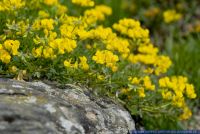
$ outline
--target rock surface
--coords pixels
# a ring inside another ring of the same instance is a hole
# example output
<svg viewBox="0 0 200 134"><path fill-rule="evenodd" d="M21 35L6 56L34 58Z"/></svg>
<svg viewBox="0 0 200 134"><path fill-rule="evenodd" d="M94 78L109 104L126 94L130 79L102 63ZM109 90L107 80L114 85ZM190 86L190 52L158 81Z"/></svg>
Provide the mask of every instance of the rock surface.
<svg viewBox="0 0 200 134"><path fill-rule="evenodd" d="M53 86L48 85L42 82L24 82L7 79L0 78L0 134L22 134L20 133L29 134L85 134L127 134L131 130L135 130L135 125L130 115L124 108L119 105L108 99L95 97L88 93L86 89L82 89L79 87L72 85L66 85L65 89L60 89Z"/></svg>

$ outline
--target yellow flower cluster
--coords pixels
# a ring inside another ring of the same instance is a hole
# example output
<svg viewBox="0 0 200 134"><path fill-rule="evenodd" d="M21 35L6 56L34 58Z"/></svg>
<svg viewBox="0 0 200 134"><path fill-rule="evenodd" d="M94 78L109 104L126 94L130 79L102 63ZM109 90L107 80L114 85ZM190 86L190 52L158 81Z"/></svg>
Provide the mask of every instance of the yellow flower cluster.
<svg viewBox="0 0 200 134"><path fill-rule="evenodd" d="M20 44L21 43L17 40L6 40L3 45L5 49L13 55L18 55L18 51Z"/></svg>
<svg viewBox="0 0 200 134"><path fill-rule="evenodd" d="M144 98L146 96L145 93L145 89L148 90L153 91L155 90L155 86L152 82L150 77L149 76L145 76L140 78L136 77L129 77L129 80L132 85L136 86L139 96L139 97Z"/></svg>
<svg viewBox="0 0 200 134"><path fill-rule="evenodd" d="M4 49L3 48L1 44L0 47L0 60L4 63L9 63L11 58L10 54Z"/></svg>
<svg viewBox="0 0 200 134"><path fill-rule="evenodd" d="M189 84L187 78L182 76L176 77L178 76L174 76L170 78L168 77L160 78L159 81L159 85L162 90L162 95L163 99L165 99L171 101L174 106L179 107L183 109L183 114L179 117L182 119L187 119L191 116L191 112L187 106L185 102L185 100L184 95L185 95L189 98L193 99L196 98L196 94L194 88L195 87L191 84Z"/></svg>
<svg viewBox="0 0 200 134"><path fill-rule="evenodd" d="M91 7L95 5L93 4L95 4L93 0L72 0L72 3L75 4L85 7L90 6Z"/></svg>
<svg viewBox="0 0 200 134"><path fill-rule="evenodd" d="M51 58L52 58L52 59L56 57L56 55L54 53L53 49L49 47L48 47L41 46L37 48L33 48L32 51L33 55L38 58L38 57Z"/></svg>
<svg viewBox="0 0 200 134"><path fill-rule="evenodd" d="M130 45L128 41L128 40L121 38L116 38L118 37L111 39L107 40L106 47L108 50L115 51L115 50L119 52L121 55L122 53L122 57L125 58L127 57L130 52L130 48L129 50Z"/></svg>
<svg viewBox="0 0 200 134"><path fill-rule="evenodd" d="M160 88L169 89L170 89L174 92L176 96L180 98L183 97L184 92L187 96L187 97L192 98L190 99L196 98L196 93L195 95L194 87L193 85L188 83L186 77L179 76L179 77L174 76L171 78L168 77L160 78L159 83ZM181 104L178 106L182 106L184 104ZM166 98L170 99L170 97L168 97ZM163 97L165 98L164 95ZM171 97L173 97L172 95Z"/></svg>
<svg viewBox="0 0 200 134"><path fill-rule="evenodd" d="M104 28L103 26L99 26L89 31L86 31L84 26L82 26L81 30L76 30L75 26L71 26L71 28L68 23L67 25L62 25L61 32L66 36L72 35L70 31L74 30L75 32L73 33L77 33L79 35L80 39L93 39L102 41L105 46L106 49L112 51L118 51L121 55L124 58L128 57L129 61L130 61L134 64L138 63L142 63L146 65L152 66L153 65L152 69L149 68L150 71L144 70L145 72L149 72L153 73L153 71L156 75L160 75L161 73L165 73L167 70L171 65L171 61L168 56L158 55L158 48L154 47L151 43L146 43L150 40L148 36L148 34L145 39L147 42L141 43L139 44L138 51L139 53L135 55L131 53L131 49L137 49L132 47L128 39L126 38L122 38L117 36L117 34L113 32L111 28ZM139 21L132 20L128 19L127 18L127 23L131 23L129 24L124 24L126 23L126 19L124 19L123 23L119 23L125 25L125 26L128 31L129 27L128 27L130 24L130 27L134 25L141 28L140 25Z"/></svg>
<svg viewBox="0 0 200 134"><path fill-rule="evenodd" d="M89 39L98 40L103 42L108 50L115 51L115 50L121 53L121 54L128 55L128 54L130 51L129 47L130 45L128 41L128 40L118 37L117 36L112 30L111 28L104 28L103 26L99 26L95 28L90 30L91 31L86 31L87 26L82 25L76 26L73 25L75 24L65 24L60 27L61 34L63 37L76 38L76 36L78 36L80 40L84 40ZM74 22L76 20L77 22L76 18L74 18ZM69 32L72 31L74 32Z"/></svg>
<svg viewBox="0 0 200 134"><path fill-rule="evenodd" d="M52 19L42 19L40 20L35 20L35 21L32 26L33 29L36 30L42 30L40 29L49 30L53 30L54 28L54 20Z"/></svg>
<svg viewBox="0 0 200 134"><path fill-rule="evenodd" d="M57 6L56 14L60 16L61 15L65 14L68 10L68 9L65 5L59 4L55 5Z"/></svg>
<svg viewBox="0 0 200 134"><path fill-rule="evenodd" d="M87 10L84 12L84 16L83 17L86 23L90 25L96 23L97 21L101 21L105 20L105 16L108 16L112 14L112 9L110 7L103 5L99 5L95 7L95 8Z"/></svg>
<svg viewBox="0 0 200 134"><path fill-rule="evenodd" d="M181 19L182 18L182 14L176 12L176 10L170 9L172 10L167 10L163 13L164 21L165 23L169 23L177 21Z"/></svg>
<svg viewBox="0 0 200 134"><path fill-rule="evenodd" d="M14 55L18 55L19 52L18 51L20 44L21 43L17 40L7 40L2 44L0 44L0 57L1 61L5 63L9 63L11 58L11 55L16 56Z"/></svg>
<svg viewBox="0 0 200 134"><path fill-rule="evenodd" d="M67 69L68 68L78 69L78 67L82 69L83 70L87 71L89 68L89 66L87 62L87 58L84 56L80 57L79 56L80 61L78 64L77 60L75 63L72 63L71 60L73 59L67 60L64 61L64 65Z"/></svg>
<svg viewBox="0 0 200 134"><path fill-rule="evenodd" d="M146 44L148 45L142 44L143 45L139 46L138 50L140 53L152 55L157 55L158 51L159 51L158 48L154 47L153 44Z"/></svg>
<svg viewBox="0 0 200 134"><path fill-rule="evenodd" d="M68 13L66 5L62 5L58 0L32 0L26 3L26 9L24 0L2 0L0 3L0 15L5 15L4 11L14 12L5 17L7 21L3 22L2 36L0 34L0 60L5 67L11 70L7 72L19 73L22 68L16 61L20 60L20 64L24 62L31 62L30 69L26 69L32 78L39 74L41 77L50 77L54 75L54 72L48 70L57 69L61 69L55 71L61 76L55 77L63 79L63 81L68 82L67 78L60 75L71 76L70 80L79 80L85 84L93 85L95 89L98 86L103 89L110 89L109 95L116 95L118 89L121 89L118 95L121 100L127 102L128 107L132 108L132 104L136 105L134 101L134 97L139 96L141 101L156 99L147 97L159 93L158 98L173 104L173 107L181 109L184 113L179 118L186 119L190 117L192 113L186 105L185 96L191 99L196 97L194 90L194 86L188 83L186 77L159 78L165 75L172 63L169 57L159 53L159 49L151 43L148 29L142 27L138 20L128 18L122 19L111 27L106 27L99 21L104 21L106 17L112 14L112 9L104 5L95 5L94 0L70 0L73 2L68 2L60 1L66 4L74 4L89 8L83 8L74 12L70 8ZM167 13L168 18L168 22L174 21L180 17L176 12ZM148 16L155 16L159 11L157 8L149 10L153 12L146 15ZM19 54L20 41L22 43L21 48L21 53ZM158 103L152 100L152 106ZM31 11L35 15L28 15ZM80 10L82 15L78 15ZM21 41L15 40L10 39L18 39ZM78 6L70 6L75 8ZM15 17L16 13L19 17ZM12 57L16 58L12 61ZM22 76L27 74L25 72Z"/></svg>
<svg viewBox="0 0 200 134"><path fill-rule="evenodd" d="M156 66L155 73L157 75L159 75L163 73L166 73L169 68L172 64L172 62L168 56L160 55L162 56L158 56L157 59L157 60L154 64L155 68Z"/></svg>
<svg viewBox="0 0 200 134"><path fill-rule="evenodd" d="M192 112L191 111L188 107L184 107L183 112L179 117L180 120L187 120L188 119L192 116Z"/></svg>
<svg viewBox="0 0 200 134"><path fill-rule="evenodd" d="M56 54L65 54L67 51L67 53L71 52L75 49L77 45L76 46L76 42L77 41L66 38L58 38L51 40L52 39L47 39L50 41L46 43L41 40L39 39L41 38L38 38L33 41L37 44L41 44L40 45L38 48L34 48L32 51L33 55L36 57L53 58L51 59L56 58Z"/></svg>
<svg viewBox="0 0 200 134"><path fill-rule="evenodd" d="M25 2L22 0L2 0L0 3L0 11L6 11L19 9L25 6Z"/></svg>
<svg viewBox="0 0 200 134"><path fill-rule="evenodd" d="M143 63L143 64L152 66L153 65L152 71L157 75L160 75L162 73L166 73L168 69L171 65L172 63L169 57L167 56L162 55L158 55L158 49L152 46L154 45L151 44L147 44L149 45L143 45L139 46L138 51L141 52L135 55L134 54L130 54L128 58L130 62L135 63L133 64L138 63Z"/></svg>
<svg viewBox="0 0 200 134"><path fill-rule="evenodd" d="M44 0L44 2L45 4L50 6L53 5L57 4L58 2L58 0Z"/></svg>
<svg viewBox="0 0 200 134"><path fill-rule="evenodd" d="M138 39L145 43L148 43L150 41L149 36L149 30L147 29L142 28L140 22L136 20L132 19L123 19L119 21L119 23L114 24L113 27L114 29L124 35L128 36L128 37L133 39L134 40Z"/></svg>
<svg viewBox="0 0 200 134"><path fill-rule="evenodd" d="M111 28L104 28L103 26L100 26L96 27L96 28L89 31L88 33L88 37L86 38L101 40L104 42L109 41L107 40L111 40L116 37L116 34L113 33Z"/></svg>
<svg viewBox="0 0 200 134"><path fill-rule="evenodd" d="M55 6L56 11L56 15L62 15L67 12L67 7L64 5L60 4L59 0L46 0L42 1L45 2L43 3L49 6ZM40 12L40 16L45 16L45 18L49 15L44 12Z"/></svg>
<svg viewBox="0 0 200 134"><path fill-rule="evenodd" d="M73 64L71 60L72 60L71 58L70 60L66 60L64 61L64 65L67 69L68 68L78 69L78 62L77 61L74 63Z"/></svg>
<svg viewBox="0 0 200 134"><path fill-rule="evenodd" d="M78 36L81 40L87 39L85 38L89 37L87 36L87 32L84 30L87 28L87 24L83 22L83 20L79 18L71 16L65 16L65 15L61 17L60 20L62 24L59 29L62 37L66 38L77 39Z"/></svg>
<svg viewBox="0 0 200 134"><path fill-rule="evenodd" d="M80 68L84 70L88 70L89 69L89 65L87 63L87 58L84 56L78 58L80 58L80 63L79 64Z"/></svg>
<svg viewBox="0 0 200 134"><path fill-rule="evenodd" d="M116 64L119 60L118 56L113 54L111 51L105 50L101 50L103 51L97 51L96 53L92 58L96 63L104 65L103 64L107 65L105 66L111 68L113 72L117 71L117 67Z"/></svg>
<svg viewBox="0 0 200 134"><path fill-rule="evenodd" d="M100 40L105 44L106 48L107 49L111 51L115 51L115 50L119 52L124 58L127 57L130 52L130 48L129 50L130 45L128 40L117 36L117 34L113 32L111 28L105 28L102 26L98 26L98 27L87 32L86 31L85 37L89 39L93 39Z"/></svg>
<svg viewBox="0 0 200 134"><path fill-rule="evenodd" d="M57 49L58 50L58 54L64 54L65 52L69 53L73 51L77 46L76 41L68 38L58 38L49 43L49 47L50 45L53 49Z"/></svg>

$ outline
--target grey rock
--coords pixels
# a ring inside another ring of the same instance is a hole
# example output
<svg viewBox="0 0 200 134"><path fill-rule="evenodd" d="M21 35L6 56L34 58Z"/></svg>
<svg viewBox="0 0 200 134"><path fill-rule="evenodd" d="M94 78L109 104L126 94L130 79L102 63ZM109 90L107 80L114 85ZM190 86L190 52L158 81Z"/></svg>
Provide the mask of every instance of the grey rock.
<svg viewBox="0 0 200 134"><path fill-rule="evenodd" d="M0 134L126 134L130 132L130 130L135 130L135 125L130 115L121 105L114 102L107 98L103 98L95 96L90 93L88 89L83 88L73 85L68 85L63 89L56 88L56 87L49 84L46 84L40 81L38 82L24 82L7 79L0 78Z"/></svg>

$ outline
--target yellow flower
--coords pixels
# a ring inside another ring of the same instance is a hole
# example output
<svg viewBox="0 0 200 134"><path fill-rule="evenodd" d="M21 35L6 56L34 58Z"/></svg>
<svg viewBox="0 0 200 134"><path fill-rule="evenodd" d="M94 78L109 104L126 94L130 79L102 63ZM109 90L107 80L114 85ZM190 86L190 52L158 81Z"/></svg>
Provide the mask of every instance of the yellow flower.
<svg viewBox="0 0 200 134"><path fill-rule="evenodd" d="M77 46L76 41L68 38L58 38L54 40L53 38L53 40L49 42L49 46L56 50L58 50L58 54L63 54L67 52L68 53L72 52Z"/></svg>
<svg viewBox="0 0 200 134"><path fill-rule="evenodd" d="M185 105L185 101L184 97L175 96L175 94L172 98L173 105L177 106L177 107L181 108Z"/></svg>
<svg viewBox="0 0 200 134"><path fill-rule="evenodd" d="M58 3L58 0L44 0L44 2L45 4L50 6Z"/></svg>
<svg viewBox="0 0 200 134"><path fill-rule="evenodd" d="M61 25L59 29L61 33L61 37L66 38L75 39L79 38L79 39L83 40L87 38L87 31L84 29L87 28L87 24L84 22L82 18L78 17L70 16L63 15L60 17L60 21L64 24Z"/></svg>
<svg viewBox="0 0 200 134"><path fill-rule="evenodd" d="M69 60L65 60L64 62L64 66L67 68L78 69L78 62L76 61L75 63L71 63L71 59Z"/></svg>
<svg viewBox="0 0 200 134"><path fill-rule="evenodd" d="M56 13L57 15L61 15L67 12L67 10L68 10L66 6L59 4L57 5L57 9Z"/></svg>
<svg viewBox="0 0 200 134"><path fill-rule="evenodd" d="M167 84L169 83L170 79L168 77L164 77L164 78L159 79L159 86L162 88L164 88L168 86Z"/></svg>
<svg viewBox="0 0 200 134"><path fill-rule="evenodd" d="M103 5L99 5L97 6L93 9L86 10L84 13L84 16L83 16L86 23L89 24L93 24L97 22L97 21L101 21L105 20L105 16L108 16L112 14L112 9L110 7Z"/></svg>
<svg viewBox="0 0 200 134"><path fill-rule="evenodd" d="M100 64L104 64L105 62L105 54L103 52L99 51L97 51L95 55L95 57L94 55L92 59L95 61L96 61L96 63Z"/></svg>
<svg viewBox="0 0 200 134"><path fill-rule="evenodd" d="M73 65L72 63L72 68L77 69L78 69L78 62L76 61Z"/></svg>
<svg viewBox="0 0 200 134"><path fill-rule="evenodd" d="M140 62L144 64L151 65L156 63L157 56L152 55L140 54L135 55L131 54L130 54L128 58L130 62L135 63L133 64Z"/></svg>
<svg viewBox="0 0 200 134"><path fill-rule="evenodd" d="M149 36L149 32L148 29L146 29L142 28L139 21L132 19L125 18L125 19L120 20L118 24L117 23L113 25L113 27L114 29L122 34L127 36L135 40L136 39L140 40L146 43L150 42Z"/></svg>
<svg viewBox="0 0 200 134"><path fill-rule="evenodd" d="M146 97L144 90L144 88L140 88L138 89L139 97L143 98Z"/></svg>
<svg viewBox="0 0 200 134"><path fill-rule="evenodd" d="M5 49L13 55L18 55L18 51L20 44L21 43L17 40L6 40L3 45Z"/></svg>
<svg viewBox="0 0 200 134"><path fill-rule="evenodd" d="M168 77L160 78L159 81L159 86L162 88L169 88L173 90L177 97L181 98L182 96L183 98L183 93L186 93L187 97L192 98L196 98L196 96L195 92L194 87L193 85L188 83L187 80L187 78L182 76L174 76L170 78Z"/></svg>
<svg viewBox="0 0 200 134"><path fill-rule="evenodd" d="M43 29L45 30L46 28L47 31L55 29L54 28L54 23L55 23L53 19L48 19L44 18L46 19L36 20L35 21L32 26L34 30L38 30Z"/></svg>
<svg viewBox="0 0 200 134"><path fill-rule="evenodd" d="M171 91L166 90L162 90L162 95L163 99L170 100L171 100L173 95Z"/></svg>
<svg viewBox="0 0 200 134"><path fill-rule="evenodd" d="M63 40L63 44L61 44L58 46L62 49L61 45L62 47L63 45L63 49L67 51L68 53L71 52L77 47L76 42L75 40L71 40L71 39L66 38Z"/></svg>
<svg viewBox="0 0 200 134"><path fill-rule="evenodd" d="M10 62L11 57L9 53L5 50L4 49L0 49L0 59L3 63L7 63L6 64Z"/></svg>
<svg viewBox="0 0 200 134"><path fill-rule="evenodd" d="M190 109L186 106L185 106L183 110L183 112L179 117L180 120L184 120L189 119L192 115L192 113Z"/></svg>
<svg viewBox="0 0 200 134"><path fill-rule="evenodd" d="M25 4L24 0L2 0L0 3L0 11L13 10L19 9L25 6Z"/></svg>
<svg viewBox="0 0 200 134"><path fill-rule="evenodd" d="M148 45L143 45L139 46L138 51L141 53L145 54L156 55L158 52L158 48L154 47L153 44L146 44Z"/></svg>
<svg viewBox="0 0 200 134"><path fill-rule="evenodd" d="M52 48L48 47L47 47L43 49L43 54L44 58L52 58L52 59L56 57L54 54L54 52Z"/></svg>
<svg viewBox="0 0 200 134"><path fill-rule="evenodd" d="M152 74L154 70L153 69L149 67L150 68L145 69L143 72L148 74Z"/></svg>
<svg viewBox="0 0 200 134"><path fill-rule="evenodd" d="M130 45L128 41L129 40L122 39L124 38L119 38L115 37L114 33L110 33L107 38L106 47L108 50L114 51L116 50L122 54L126 58L130 52L130 48L129 50ZM104 32L103 32L104 34L106 33Z"/></svg>
<svg viewBox="0 0 200 134"><path fill-rule="evenodd" d="M155 61L154 66L156 67L155 72L156 75L160 75L162 73L166 73L168 69L172 64L172 62L168 56L160 55L162 56L158 56Z"/></svg>
<svg viewBox="0 0 200 134"><path fill-rule="evenodd" d="M180 20L182 18L182 14L175 12L177 11L172 9L170 10L166 10L163 14L164 19L165 23L169 23Z"/></svg>
<svg viewBox="0 0 200 134"><path fill-rule="evenodd" d="M79 65L81 69L82 68L84 70L88 70L89 69L89 65L87 63L87 58L84 56L80 57L79 56L80 61Z"/></svg>
<svg viewBox="0 0 200 134"><path fill-rule="evenodd" d="M115 72L119 69L118 68L117 66L113 66L112 64L111 70L114 72Z"/></svg>
<svg viewBox="0 0 200 134"><path fill-rule="evenodd" d="M129 79L131 83L131 84L138 85L140 83L140 79L139 79L136 77L131 78L130 76L130 79Z"/></svg>
<svg viewBox="0 0 200 134"><path fill-rule="evenodd" d="M91 7L95 5L93 4L95 4L93 0L72 0L72 3L82 6L90 6Z"/></svg>
<svg viewBox="0 0 200 134"><path fill-rule="evenodd" d="M69 68L70 66L71 68L71 63L70 62L72 61L65 60L64 62L64 66Z"/></svg>
<svg viewBox="0 0 200 134"><path fill-rule="evenodd" d="M163 99L171 101L173 105L184 110L184 112L180 117L180 119L186 119L190 117L191 115L190 109L186 108L186 104L184 96L184 94L186 94L188 98L196 98L196 94L194 90L194 86L191 84L189 84L187 78L182 76L172 76L171 78L167 77L161 78L159 80L159 85L162 91L161 93L163 98Z"/></svg>
<svg viewBox="0 0 200 134"><path fill-rule="evenodd" d="M96 28L89 31L88 34L88 38L92 39L96 39L106 41L110 42L108 41L113 41L113 38L116 38L116 34L113 33L111 28L104 28L103 26L100 26L96 27Z"/></svg>
<svg viewBox="0 0 200 134"><path fill-rule="evenodd" d="M193 99L196 98L197 95L195 93L194 86L191 84L186 84L186 94L189 98Z"/></svg>
<svg viewBox="0 0 200 134"><path fill-rule="evenodd" d="M112 69L112 71L116 71L117 68L116 67L117 60L118 62L119 60L118 56L113 54L111 51L105 50L100 51L98 50L95 55L95 56L92 57L92 58L95 62L99 64L103 64Z"/></svg>
<svg viewBox="0 0 200 134"><path fill-rule="evenodd" d="M42 57L43 47L43 46L38 47L40 48L34 48L32 49L32 53L36 58L41 57Z"/></svg>
<svg viewBox="0 0 200 134"><path fill-rule="evenodd" d="M143 79L144 87L149 90L155 90L155 85L153 85L151 81L149 76L145 76Z"/></svg>
<svg viewBox="0 0 200 134"><path fill-rule="evenodd" d="M54 28L53 23L54 25L54 20L52 19L42 19L40 23L42 28L50 30L53 30Z"/></svg>

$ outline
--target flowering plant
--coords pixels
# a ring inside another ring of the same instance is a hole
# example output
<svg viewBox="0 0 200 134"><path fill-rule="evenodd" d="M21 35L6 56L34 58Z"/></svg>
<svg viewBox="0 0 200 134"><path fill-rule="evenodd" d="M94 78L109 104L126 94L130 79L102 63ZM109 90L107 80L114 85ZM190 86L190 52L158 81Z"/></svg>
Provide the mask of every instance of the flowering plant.
<svg viewBox="0 0 200 134"><path fill-rule="evenodd" d="M105 27L103 23L107 16L112 15L112 9L105 5L95 5L95 2L91 0L73 0L67 3L56 0L4 0L0 2L0 18L1 22L0 31L0 60L1 74L21 80L38 79L36 78L54 80L64 84L67 83L82 83L96 90L95 91L116 99L123 103L133 115L152 116L164 115L170 118L182 119L181 120L190 118L192 114L186 102L187 99L194 99L196 96L193 85L189 83L186 77L180 76L176 76L168 77L166 73L172 63L169 57L160 53L158 48L152 44L149 34L149 30L143 27L138 20L127 18L122 19L118 22L114 23L112 27ZM77 11L67 7L72 5Z"/></svg>

